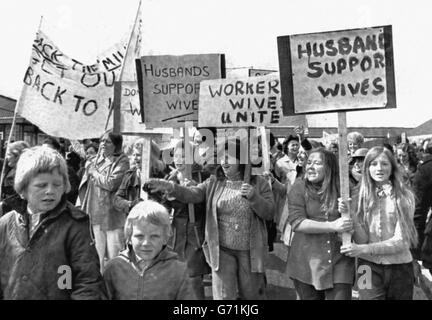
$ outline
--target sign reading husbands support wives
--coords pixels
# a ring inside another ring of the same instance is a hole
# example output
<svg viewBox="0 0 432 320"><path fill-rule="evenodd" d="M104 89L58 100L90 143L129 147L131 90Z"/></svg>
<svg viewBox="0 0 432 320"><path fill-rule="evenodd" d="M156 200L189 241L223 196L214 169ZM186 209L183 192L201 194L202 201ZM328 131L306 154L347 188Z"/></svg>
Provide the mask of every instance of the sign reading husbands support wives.
<svg viewBox="0 0 432 320"><path fill-rule="evenodd" d="M278 37L279 64L280 68L282 102L285 115L308 113L386 108L396 108L393 57L392 32L391 26L369 28L317 33L295 35Z"/></svg>
<svg viewBox="0 0 432 320"><path fill-rule="evenodd" d="M201 82L200 90L199 105L199 127L251 127L264 126L268 127L277 126L279 127L284 126L288 127L304 125L306 124L305 116L301 115L288 117L283 117L280 89L279 73L276 73L263 76L255 77L209 80Z"/></svg>
<svg viewBox="0 0 432 320"><path fill-rule="evenodd" d="M142 120L148 128L163 127L183 127L186 121L198 122L198 105L200 82L204 80L224 78L225 68L224 54L201 54L194 55L173 56L169 55L159 56L145 56L137 61L137 71Z"/></svg>

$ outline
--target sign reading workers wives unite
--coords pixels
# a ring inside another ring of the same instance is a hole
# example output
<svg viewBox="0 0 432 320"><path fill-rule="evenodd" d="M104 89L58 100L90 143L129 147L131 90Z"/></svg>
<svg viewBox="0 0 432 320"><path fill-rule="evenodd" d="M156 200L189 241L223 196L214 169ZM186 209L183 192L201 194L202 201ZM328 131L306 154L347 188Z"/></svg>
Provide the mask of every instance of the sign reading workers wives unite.
<svg viewBox="0 0 432 320"><path fill-rule="evenodd" d="M120 42L100 56L94 65L85 65L74 59L70 58L61 52L56 46L43 32L39 31L33 44L30 62L23 79L24 84L17 108L18 113L29 121L38 126L41 130L50 135L71 139L98 138L105 130L105 124L113 98L114 88L114 83L119 76L124 56L127 40Z"/></svg>
<svg viewBox="0 0 432 320"><path fill-rule="evenodd" d="M391 26L369 28L317 33L295 35L278 37L278 44L282 97L285 115L304 113L357 110L384 108L396 108L393 60L392 31Z"/></svg>
<svg viewBox="0 0 432 320"><path fill-rule="evenodd" d="M285 117L283 115L280 91L280 82L278 73L272 73L264 76L253 77L210 80L201 82L199 110L199 127L252 127L263 126L270 127L274 126L281 127L288 127L306 125L305 115Z"/></svg>
<svg viewBox="0 0 432 320"><path fill-rule="evenodd" d="M142 110L143 121L148 128L170 127L174 128L179 127L183 127L186 121L192 121L196 123L198 120L198 105L200 82L204 80L217 79L224 77L225 71L225 62L223 54L199 54L197 55L191 55L173 56L169 55L157 56L145 56L137 61L137 71L140 99L140 103Z"/></svg>

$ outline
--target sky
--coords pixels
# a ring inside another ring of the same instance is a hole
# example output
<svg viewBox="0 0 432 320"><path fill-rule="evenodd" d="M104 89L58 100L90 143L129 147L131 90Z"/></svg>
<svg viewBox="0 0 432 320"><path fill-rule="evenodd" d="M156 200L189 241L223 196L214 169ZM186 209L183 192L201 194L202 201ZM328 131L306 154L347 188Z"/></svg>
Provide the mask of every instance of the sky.
<svg viewBox="0 0 432 320"><path fill-rule="evenodd" d="M279 70L277 43L278 36L389 25L393 27L394 56L397 109L347 112L348 126L390 126L415 127L432 118L432 109L429 105L432 67L428 53L432 52L430 33L432 29L431 8L427 1L417 0L406 1L368 0L357 1L339 0L267 0L263 1L251 0L142 0L143 36L142 55L220 53L226 54L227 67L241 71L252 68ZM18 99L22 86L22 80L29 61L32 43L39 25L64 53L84 63L93 63L97 54L110 47L127 33L134 20L139 0L15 0L11 1L0 1L0 94ZM325 115L331 124L335 123L336 113ZM311 118L312 123L323 116Z"/></svg>

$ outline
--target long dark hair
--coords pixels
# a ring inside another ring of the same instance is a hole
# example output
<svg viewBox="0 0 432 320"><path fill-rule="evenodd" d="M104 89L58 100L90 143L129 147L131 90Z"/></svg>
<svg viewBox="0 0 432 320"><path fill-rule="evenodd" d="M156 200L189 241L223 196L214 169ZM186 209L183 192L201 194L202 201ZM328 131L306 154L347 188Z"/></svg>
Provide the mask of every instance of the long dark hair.
<svg viewBox="0 0 432 320"><path fill-rule="evenodd" d="M106 136L107 135L113 144L114 146L114 153L112 153L116 156L120 155L122 152L122 150L123 138L121 134L116 134L112 132L105 132L102 137Z"/></svg>
<svg viewBox="0 0 432 320"><path fill-rule="evenodd" d="M312 154L317 153L321 155L323 161L324 169L324 180L320 183L311 183L306 177L305 182L306 190L309 195L318 194L320 198L321 206L321 210L327 213L334 210L337 206L337 199L339 195L339 179L338 181L339 174L338 161L334 153L323 148L318 148L312 150L309 155L309 159ZM309 166L307 161L306 168Z"/></svg>

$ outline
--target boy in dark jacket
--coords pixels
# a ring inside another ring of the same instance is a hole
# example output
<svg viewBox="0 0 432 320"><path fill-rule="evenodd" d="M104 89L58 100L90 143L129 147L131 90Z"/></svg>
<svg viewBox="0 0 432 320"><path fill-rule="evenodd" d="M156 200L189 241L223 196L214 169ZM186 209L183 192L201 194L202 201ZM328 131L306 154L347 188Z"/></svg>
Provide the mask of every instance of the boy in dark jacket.
<svg viewBox="0 0 432 320"><path fill-rule="evenodd" d="M105 290L99 268L98 256L90 235L88 216L66 200L66 193L70 190L66 162L58 152L50 148L44 147L35 147L25 151L21 156L17 165L14 187L18 194L26 200L20 210L9 212L0 219L0 299L48 299L52 300L75 299L100 299L105 298Z"/></svg>

